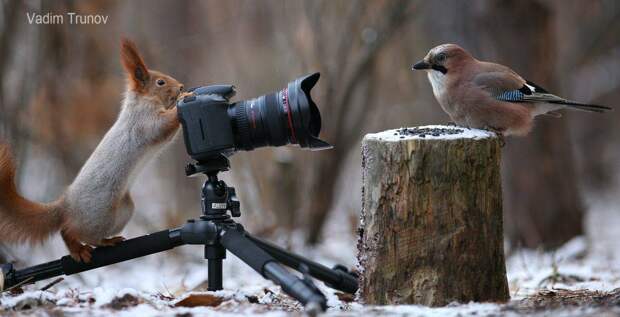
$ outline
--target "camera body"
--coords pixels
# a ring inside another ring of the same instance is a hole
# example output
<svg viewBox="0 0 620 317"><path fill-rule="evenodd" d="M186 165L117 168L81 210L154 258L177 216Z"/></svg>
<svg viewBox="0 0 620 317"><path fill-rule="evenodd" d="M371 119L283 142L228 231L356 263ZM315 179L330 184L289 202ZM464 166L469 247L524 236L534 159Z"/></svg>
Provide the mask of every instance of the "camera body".
<svg viewBox="0 0 620 317"><path fill-rule="evenodd" d="M235 95L234 85L212 85L199 87L188 90L195 95L186 97L179 101L177 105L178 116L182 126L185 146L189 155L196 160L201 161L213 156L221 154L228 156L232 154L235 150L235 145L232 122L229 118L228 110L230 106L229 99Z"/></svg>
<svg viewBox="0 0 620 317"><path fill-rule="evenodd" d="M330 144L317 138L321 128L321 118L318 108L311 98L310 91L319 79L319 73L314 73L294 80L281 90L252 99L231 103L230 99L235 95L235 88L231 85L215 85L198 87L188 90L194 94L177 101L178 117L182 126L185 145L188 153L192 158L200 163L221 155L228 156L239 150L249 151L262 146L280 146L288 144L297 144L303 148L318 150L332 148Z"/></svg>

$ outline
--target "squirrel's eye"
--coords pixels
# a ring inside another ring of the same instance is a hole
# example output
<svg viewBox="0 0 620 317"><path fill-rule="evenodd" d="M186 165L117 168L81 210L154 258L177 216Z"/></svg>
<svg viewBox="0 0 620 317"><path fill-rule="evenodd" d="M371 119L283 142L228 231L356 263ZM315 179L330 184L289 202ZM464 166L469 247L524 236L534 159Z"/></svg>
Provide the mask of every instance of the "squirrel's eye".
<svg viewBox="0 0 620 317"><path fill-rule="evenodd" d="M435 58L437 62L441 63L445 61L447 57L445 53L439 53Z"/></svg>
<svg viewBox="0 0 620 317"><path fill-rule="evenodd" d="M161 79L158 79L156 83L158 86L164 86L166 84L165 80Z"/></svg>

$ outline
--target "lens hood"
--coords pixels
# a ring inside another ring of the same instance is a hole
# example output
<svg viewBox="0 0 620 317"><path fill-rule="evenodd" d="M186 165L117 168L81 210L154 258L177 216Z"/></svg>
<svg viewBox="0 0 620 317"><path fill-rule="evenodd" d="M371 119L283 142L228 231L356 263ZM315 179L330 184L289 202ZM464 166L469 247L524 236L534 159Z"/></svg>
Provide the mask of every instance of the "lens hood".
<svg viewBox="0 0 620 317"><path fill-rule="evenodd" d="M313 150L318 150L329 149L334 146L318 138L321 128L321 116L318 108L312 99L310 92L320 78L320 73L316 72L299 78L289 83L287 89L288 89L289 103L291 110L293 127L298 139L298 144L302 147L307 147Z"/></svg>

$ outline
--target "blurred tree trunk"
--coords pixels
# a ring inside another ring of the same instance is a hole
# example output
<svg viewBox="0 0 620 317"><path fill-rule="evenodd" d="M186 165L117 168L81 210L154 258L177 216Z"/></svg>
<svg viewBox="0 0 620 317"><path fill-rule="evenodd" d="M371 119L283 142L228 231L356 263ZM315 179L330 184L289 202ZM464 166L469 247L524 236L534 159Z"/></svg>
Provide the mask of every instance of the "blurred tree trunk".
<svg viewBox="0 0 620 317"><path fill-rule="evenodd" d="M310 181L300 190L304 193L298 197L308 197L305 202L304 211L306 231L306 242L313 244L317 243L335 200L336 186L347 154L358 142L371 111L374 100L368 94L377 89L373 84L372 74L380 54L395 36L411 19L417 2L404 0L372 3L361 1L353 4L328 1L304 2L303 17L309 29L289 33L289 45L295 49L303 59L312 63L322 71L321 87L325 92L322 98L316 98L323 107L323 125L322 138L335 145L334 149L318 153L310 164L312 168L304 168ZM296 35L304 31L308 32L308 37L302 38ZM285 29L294 24L289 21ZM306 161L298 164L308 164Z"/></svg>
<svg viewBox="0 0 620 317"><path fill-rule="evenodd" d="M583 234L583 220L584 214L582 202L578 189L571 143L566 119L539 118L533 132L525 138L510 138L505 148L505 157L503 169L505 200L506 233L513 246L554 248L574 237ZM478 26L487 31L479 32L480 40L486 44L481 47L495 47L499 62L509 65L519 73L544 87L552 86L555 60L557 55L553 25L553 16L550 10L541 2L533 0L514 0L498 2L489 1L487 10L479 18ZM527 21L522 21L524 16L528 17Z"/></svg>
<svg viewBox="0 0 620 317"><path fill-rule="evenodd" d="M20 150L15 148L23 142L13 142L13 138L18 136L15 117L16 118L19 112L23 112L24 107L17 107L5 92L5 82L9 81L6 75L10 68L13 54L11 50L20 39L17 35L19 31L19 21L22 9L22 3L18 0L10 0L0 4L2 7L2 14L0 20L0 110L4 119L0 121L0 141L9 143L15 152Z"/></svg>
<svg viewBox="0 0 620 317"><path fill-rule="evenodd" d="M18 29L18 24L22 3L18 0L11 0L0 3L1 10L0 21L0 111L3 117L0 121L0 144L11 144L16 129L12 119L15 107L9 106L4 92L5 84L5 75L11 60L10 48L13 47ZM0 241L0 263L5 263L8 259L7 252L3 243ZM14 141L11 147L13 148L19 143Z"/></svg>
<svg viewBox="0 0 620 317"><path fill-rule="evenodd" d="M619 42L620 18L619 1L600 1L590 4L573 0L552 2L558 20L557 31L562 53L558 69L561 74L560 82L567 97L589 103L617 106L617 101L620 97L620 81L618 77L620 70L620 47ZM620 129L616 129L620 114L617 110L602 115L577 113L572 117L571 128L572 136L575 141L578 170L577 174L582 183L582 191L587 203L596 203L602 198L615 195L615 190L618 186L616 168L620 158L620 154L616 145L620 140ZM575 21L579 21L579 28L574 27Z"/></svg>
<svg viewBox="0 0 620 317"><path fill-rule="evenodd" d="M274 192L279 194L271 203L274 211L279 213L276 215L278 224L283 225L285 230L292 231L296 228L296 220L299 216L297 211L300 204L300 196L298 190L298 176L299 170L295 168L295 164L288 150L279 152L277 148L274 153L275 154L276 168L279 174L271 176L278 180L275 184Z"/></svg>

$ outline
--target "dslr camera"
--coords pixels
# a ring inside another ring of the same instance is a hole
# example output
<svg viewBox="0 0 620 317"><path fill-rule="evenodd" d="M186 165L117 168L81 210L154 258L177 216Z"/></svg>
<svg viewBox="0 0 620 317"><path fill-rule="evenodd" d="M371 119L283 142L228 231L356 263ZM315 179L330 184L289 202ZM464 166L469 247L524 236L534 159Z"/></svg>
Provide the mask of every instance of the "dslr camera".
<svg viewBox="0 0 620 317"><path fill-rule="evenodd" d="M252 99L230 103L230 99L235 95L235 87L231 85L214 85L197 87L189 90L193 95L185 97L177 103L178 116L182 126L185 145L188 153L192 158L200 163L222 155L227 157L239 150L250 151L258 147L297 144L303 148L318 150L332 148L330 144L318 138L321 127L320 112L311 97L310 92L319 79L320 73L314 73L294 80L281 90Z"/></svg>

